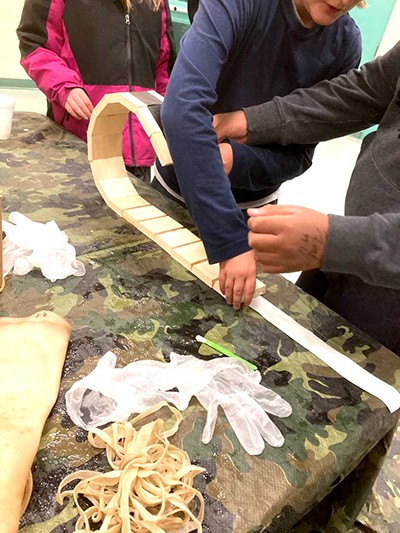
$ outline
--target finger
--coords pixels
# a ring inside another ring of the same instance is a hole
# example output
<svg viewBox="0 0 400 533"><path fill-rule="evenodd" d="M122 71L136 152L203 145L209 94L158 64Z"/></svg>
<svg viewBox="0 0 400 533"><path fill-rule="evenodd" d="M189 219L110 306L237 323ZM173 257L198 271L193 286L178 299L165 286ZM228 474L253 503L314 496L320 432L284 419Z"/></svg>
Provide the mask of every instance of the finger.
<svg viewBox="0 0 400 533"><path fill-rule="evenodd" d="M76 114L80 117L79 118L83 119L87 119L88 118L84 110L83 110L79 107L76 109L75 110Z"/></svg>
<svg viewBox="0 0 400 533"><path fill-rule="evenodd" d="M69 98L67 103L66 104L66 109L68 104L70 108L70 114L71 114L76 118L81 119L86 117L85 113L81 110L79 101L77 99L74 94L71 98Z"/></svg>
<svg viewBox="0 0 400 533"><path fill-rule="evenodd" d="M92 112L94 108L93 104L89 97L85 92L84 95L84 101L86 105L90 112Z"/></svg>
<svg viewBox="0 0 400 533"><path fill-rule="evenodd" d="M279 244L278 239L276 235L265 232L260 233L256 233L251 230L248 234L248 243L251 248L256 251L267 252L272 252L277 250L279 246L277 245Z"/></svg>
<svg viewBox="0 0 400 533"><path fill-rule="evenodd" d="M81 120L81 116L77 114L73 108L70 104L71 103L67 102L65 104L65 108L68 113L73 117L78 120Z"/></svg>
<svg viewBox="0 0 400 533"><path fill-rule="evenodd" d="M254 218L264 217L266 216L291 215L295 214L299 212L299 206L284 205L268 204L258 208L249 208L247 211L249 217Z"/></svg>
<svg viewBox="0 0 400 533"><path fill-rule="evenodd" d="M276 235L280 235L288 229L294 227L294 215L290 214L284 215L271 215L260 217L251 217L248 221L248 226L250 230L254 233L269 234Z"/></svg>
<svg viewBox="0 0 400 533"><path fill-rule="evenodd" d="M247 213L249 217L254 217L254 218L263 216L267 216L271 211L271 208L275 206L267 205L266 205L259 208L251 208L247 209Z"/></svg>
<svg viewBox="0 0 400 533"><path fill-rule="evenodd" d="M251 276L246 279L244 288L244 292L243 303L248 306L251 302L253 298L256 284L256 280L255 276Z"/></svg>
<svg viewBox="0 0 400 533"><path fill-rule="evenodd" d="M262 272L271 273L275 274L289 271L284 267L282 263L279 259L275 254L260 252L255 252L255 256L258 266L261 267Z"/></svg>
<svg viewBox="0 0 400 533"><path fill-rule="evenodd" d="M281 274L291 272L295 270L289 270L285 269L281 266L271 266L270 264L262 263L260 261L261 270L263 273L274 274Z"/></svg>
<svg viewBox="0 0 400 533"><path fill-rule="evenodd" d="M226 273L225 275L224 271L220 270L219 279L219 284L221 293L226 297Z"/></svg>
<svg viewBox="0 0 400 533"><path fill-rule="evenodd" d="M242 302L244 298L244 279L241 277L234 279L234 283L232 293L232 303L233 307L235 310L239 310L241 308Z"/></svg>
<svg viewBox="0 0 400 533"><path fill-rule="evenodd" d="M280 205L271 204L256 208L249 208L247 211L249 217L255 217L253 218L272 215L291 215L295 214L299 212L299 207L290 205Z"/></svg>
<svg viewBox="0 0 400 533"><path fill-rule="evenodd" d="M92 112L86 104L82 103L80 103L79 108L81 117L87 120L90 119Z"/></svg>
<svg viewBox="0 0 400 533"><path fill-rule="evenodd" d="M228 305L232 305L233 303L233 284L231 281L227 280L227 281L225 284L225 289L224 293L226 301Z"/></svg>
<svg viewBox="0 0 400 533"><path fill-rule="evenodd" d="M226 276L223 283L224 289L223 293L225 296L226 301L228 305L232 305L233 303L233 298L234 280L230 276Z"/></svg>
<svg viewBox="0 0 400 533"><path fill-rule="evenodd" d="M81 94L77 95L76 96L75 102L77 107L78 108L74 110L82 117L80 118L88 119L90 118L92 110L90 109L90 105L91 105L90 101L85 93L81 93L84 95L82 96Z"/></svg>
<svg viewBox="0 0 400 533"><path fill-rule="evenodd" d="M87 118L90 118L91 114L93 110L93 105L87 94L83 92L78 96L79 100L79 105L80 109L84 112Z"/></svg>
<svg viewBox="0 0 400 533"><path fill-rule="evenodd" d="M221 130L220 123L221 125L221 120L219 115L214 115L212 120L212 124L218 139L218 141L221 141L221 134L220 136L221 131L219 130Z"/></svg>
<svg viewBox="0 0 400 533"><path fill-rule="evenodd" d="M270 228L270 217L268 216L262 216L258 217L250 217L248 220L247 224L249 229L254 233L262 233L267 234L271 233Z"/></svg>

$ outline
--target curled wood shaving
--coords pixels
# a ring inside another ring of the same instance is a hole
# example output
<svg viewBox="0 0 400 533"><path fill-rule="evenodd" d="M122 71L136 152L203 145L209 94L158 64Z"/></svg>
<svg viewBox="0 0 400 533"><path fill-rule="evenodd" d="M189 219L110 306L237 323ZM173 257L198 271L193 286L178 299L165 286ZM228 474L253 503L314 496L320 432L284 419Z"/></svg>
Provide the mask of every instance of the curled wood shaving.
<svg viewBox="0 0 400 533"><path fill-rule="evenodd" d="M193 487L193 479L205 469L191 465L188 454L183 450L171 445L167 438L176 432L182 419L180 412L165 402L161 402L130 421L113 423L104 430L95 429L89 432L88 439L93 446L106 449L107 458L112 470L106 473L84 470L78 471L65 477L59 486L56 499L61 505L65 496L72 495L80 516L77 521L75 531L91 532L93 524L101 524L100 533L156 533L188 531L202 531L201 523L204 515L204 501L200 492ZM138 430L134 429L133 425L164 406L169 408L176 418L175 424L168 431L162 432L163 420L159 419L144 425ZM84 511L78 503L79 494L91 502L91 506ZM199 504L198 516L195 516L189 507L192 500L197 497ZM66 485L75 480L80 480L72 490L63 490Z"/></svg>

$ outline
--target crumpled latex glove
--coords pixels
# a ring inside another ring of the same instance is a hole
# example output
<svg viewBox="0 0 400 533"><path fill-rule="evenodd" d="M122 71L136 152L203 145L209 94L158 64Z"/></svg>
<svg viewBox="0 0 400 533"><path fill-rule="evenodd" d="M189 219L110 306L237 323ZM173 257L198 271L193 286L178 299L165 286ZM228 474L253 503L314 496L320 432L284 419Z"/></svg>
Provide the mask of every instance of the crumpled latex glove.
<svg viewBox="0 0 400 533"><path fill-rule="evenodd" d="M7 275L14 267L14 275L24 275L36 267L40 268L44 276L53 282L59 279L63 279L70 275L81 276L85 274L85 268L82 262L77 260L75 248L68 242L68 238L65 232L61 231L53 220L45 224L32 221L27 217L17 212L11 212L9 218L9 222L3 221L3 230L6 236L3 242L3 263L4 275Z"/></svg>
<svg viewBox="0 0 400 533"><path fill-rule="evenodd" d="M74 423L87 430L110 423L114 421L127 419L132 413L140 413L162 401L173 403L179 410L186 410L191 398L213 378L211 372L203 366L203 361L189 356L180 356L171 352L171 363L152 360L142 360L133 362L122 368L115 368L116 360L115 353L108 351L99 361L95 369L88 375L74 384L66 394L66 401L67 411Z"/></svg>
<svg viewBox="0 0 400 533"><path fill-rule="evenodd" d="M261 376L259 372L254 372L241 362L240 367L232 366L228 368L218 368L212 379L207 386L195 396L207 411L207 419L202 436L202 442L209 443L213 435L218 414L218 406L222 408L231 426L243 448L251 455L259 455L264 450L264 440L273 447L281 447L284 443L284 438L280 431L271 420L267 413L282 417L288 417L292 412L291 405L273 391L260 384Z"/></svg>
<svg viewBox="0 0 400 533"><path fill-rule="evenodd" d="M282 446L285 439L266 413L282 417L288 416L292 413L291 405L274 392L261 385L261 373L252 370L243 362L226 357L205 361L192 356L184 356L171 352L170 363L150 360L135 361L122 368L115 368L116 355L108 351L100 360L97 366L90 374L74 384L66 395L67 412L75 424L88 430L114 421L127 419L132 413L139 413L163 400L173 404L182 411L187 408L191 398L195 396L207 411L207 418L202 437L204 443L210 442L214 431L219 405L223 409L228 420L238 439L246 451L252 455L259 455L264 450L264 440L273 446Z"/></svg>

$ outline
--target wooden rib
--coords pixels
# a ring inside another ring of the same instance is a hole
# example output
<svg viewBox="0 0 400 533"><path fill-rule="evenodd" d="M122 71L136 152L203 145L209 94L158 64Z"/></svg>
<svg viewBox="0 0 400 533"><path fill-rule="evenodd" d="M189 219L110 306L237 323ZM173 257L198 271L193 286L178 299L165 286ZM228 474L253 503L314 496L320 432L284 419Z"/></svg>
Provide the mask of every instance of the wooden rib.
<svg viewBox="0 0 400 533"><path fill-rule="evenodd" d="M98 116L96 120L89 122L88 132L88 136L93 135L106 135L121 134L127 118L128 112L126 108L126 114L110 115L104 115Z"/></svg>
<svg viewBox="0 0 400 533"><path fill-rule="evenodd" d="M113 157L102 159L98 159L90 161L91 168L94 178L96 184L101 180L105 179L109 179L110 177L119 178L127 177L127 173L122 154L117 157Z"/></svg>
<svg viewBox="0 0 400 533"><path fill-rule="evenodd" d="M155 133L162 133L158 124L151 112L147 107L138 109L136 116L151 141L151 136Z"/></svg>
<svg viewBox="0 0 400 533"><path fill-rule="evenodd" d="M206 261L194 265L192 271L193 274L195 275L206 284L213 289L214 282L218 281L219 275L219 264L210 264Z"/></svg>
<svg viewBox="0 0 400 533"><path fill-rule="evenodd" d="M156 121L147 106L161 102L163 98L153 91L144 91L139 93L112 93L105 95L93 111L88 130L88 151L90 164L96 185L107 204L122 217L153 240L176 260L206 284L221 294L218 281L219 273L219 265L210 265L206 259L206 254L203 244L199 238L176 221L148 202L138 194L127 174L122 154L122 132L127 114L131 111L136 115L143 128L148 134L153 147L162 165L173 164L165 138ZM265 292L265 285L257 279L255 296Z"/></svg>
<svg viewBox="0 0 400 533"><path fill-rule="evenodd" d="M113 116L121 114L126 115L128 112L127 107L124 103L124 98L119 97L119 94L125 94L123 93L114 93L105 95L99 103L94 109L92 113L95 117L98 116L104 116L111 115Z"/></svg>
<svg viewBox="0 0 400 533"><path fill-rule="evenodd" d="M118 215L123 217L123 212L129 209L132 209L140 207L150 206L149 202L148 202L142 197L138 195L133 195L131 196L114 198L112 199L109 198L107 203ZM138 227L139 231L142 229Z"/></svg>
<svg viewBox="0 0 400 533"><path fill-rule="evenodd" d="M170 255L179 262L189 270L192 271L195 264L207 261L207 255L202 241L197 242L178 247L173 249Z"/></svg>
<svg viewBox="0 0 400 533"><path fill-rule="evenodd" d="M94 142L88 145L88 154L89 160L104 159L118 156L122 151L122 137L120 132L119 134L105 135L98 135L93 137Z"/></svg>
<svg viewBox="0 0 400 533"><path fill-rule="evenodd" d="M165 250L171 255L172 250L185 245L200 241L200 239L186 228L176 230L156 235L155 242Z"/></svg>
<svg viewBox="0 0 400 533"><path fill-rule="evenodd" d="M156 207L152 205L142 207L136 207L138 208L124 210L122 214L123 218L137 227L138 223L142 221L153 219L165 216L165 213L164 213Z"/></svg>
<svg viewBox="0 0 400 533"><path fill-rule="evenodd" d="M139 196L135 188L129 178L126 176L121 178L114 178L98 180L96 183L102 195L110 199L133 196Z"/></svg>
<svg viewBox="0 0 400 533"><path fill-rule="evenodd" d="M121 93L121 102L123 101L125 106L132 112L135 114L142 108L147 108L147 103L143 101L140 97L141 92L135 92L131 93ZM143 91L144 94L147 91Z"/></svg>
<svg viewBox="0 0 400 533"><path fill-rule="evenodd" d="M164 216L159 218L143 221L138 225L138 229L155 241L156 240L156 236L166 232L173 231L178 229L182 229L183 227L180 223L168 216Z"/></svg>
<svg viewBox="0 0 400 533"><path fill-rule="evenodd" d="M162 166L167 166L173 164L172 158L165 138L161 130L158 132L156 132L151 135L150 140L156 154Z"/></svg>
<svg viewBox="0 0 400 533"><path fill-rule="evenodd" d="M265 293L266 291L266 287L264 283L258 279L256 279L256 285L254 294L253 298L261 295Z"/></svg>

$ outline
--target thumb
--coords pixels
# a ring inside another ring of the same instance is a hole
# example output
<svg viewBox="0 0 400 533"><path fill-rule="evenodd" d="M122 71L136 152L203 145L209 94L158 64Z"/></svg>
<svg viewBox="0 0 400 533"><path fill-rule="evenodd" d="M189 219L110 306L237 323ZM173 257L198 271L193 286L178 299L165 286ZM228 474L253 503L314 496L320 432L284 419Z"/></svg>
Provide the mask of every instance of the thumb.
<svg viewBox="0 0 400 533"><path fill-rule="evenodd" d="M272 214L273 214L273 209L270 209L277 206L273 206L267 205L259 208L251 208L247 209L247 213L249 217L257 217L266 216Z"/></svg>
<svg viewBox="0 0 400 533"><path fill-rule="evenodd" d="M291 215L299 213L300 211L304 211L304 208L298 206L288 205L281 205L272 204L257 208L249 208L247 211L249 217L255 217L279 215Z"/></svg>

